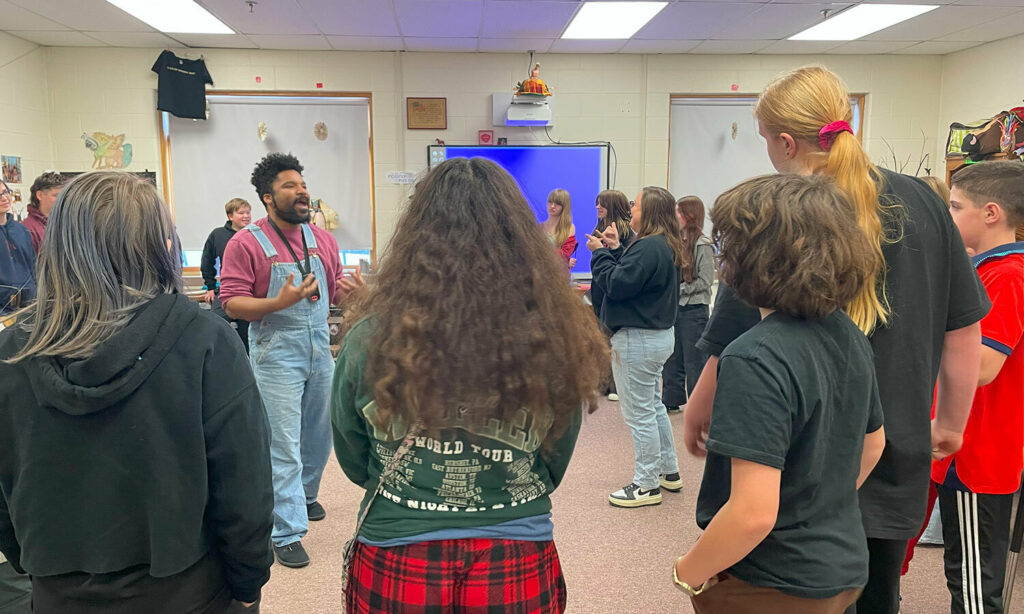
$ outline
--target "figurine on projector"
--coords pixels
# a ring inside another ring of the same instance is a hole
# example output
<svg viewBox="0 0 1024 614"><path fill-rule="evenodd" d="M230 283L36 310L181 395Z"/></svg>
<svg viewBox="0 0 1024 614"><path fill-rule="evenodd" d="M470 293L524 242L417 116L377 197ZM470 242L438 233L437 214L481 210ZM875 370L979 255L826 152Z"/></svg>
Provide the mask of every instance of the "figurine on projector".
<svg viewBox="0 0 1024 614"><path fill-rule="evenodd" d="M552 94L548 89L544 81L539 78L539 70L540 64L538 63L533 67L529 78L524 81L517 84L516 88L516 96L530 95L535 96L551 96Z"/></svg>

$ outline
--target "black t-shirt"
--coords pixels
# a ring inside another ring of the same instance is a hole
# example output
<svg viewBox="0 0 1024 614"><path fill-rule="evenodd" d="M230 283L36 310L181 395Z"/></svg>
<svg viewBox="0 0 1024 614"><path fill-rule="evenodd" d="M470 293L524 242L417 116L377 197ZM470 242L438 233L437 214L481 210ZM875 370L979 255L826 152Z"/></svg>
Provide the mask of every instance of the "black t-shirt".
<svg viewBox="0 0 1024 614"><path fill-rule="evenodd" d="M889 324L874 331L870 339L875 355L875 365L886 424L886 448L877 466L860 491L860 503L868 537L899 540L915 536L924 520L930 468L930 409L945 333L981 321L991 304L966 253L961 237L941 199L921 180L882 169L884 183L881 198L888 206L885 224L887 235L900 240L882 245L887 268L886 291L891 311ZM755 311L731 295L716 302L715 311L701 341L701 348L723 347L744 332L743 324Z"/></svg>
<svg viewBox="0 0 1024 614"><path fill-rule="evenodd" d="M882 426L882 413L869 341L844 312L835 312L818 321L800 320L778 312L770 315L728 346L719 361L720 386L716 394L707 448L708 454L697 506L697 523L704 529L730 497L732 457L781 469L780 503L776 524L770 534L728 572L747 583L776 589L801 598L828 598L850 588L865 586L868 576L868 553L857 501L856 481L859 472L865 434Z"/></svg>
<svg viewBox="0 0 1024 614"><path fill-rule="evenodd" d="M205 83L213 84L212 78L208 72L204 60L191 60L178 57L168 50L164 50L158 57L151 70L158 74L158 110L166 111L180 118L206 119Z"/></svg>

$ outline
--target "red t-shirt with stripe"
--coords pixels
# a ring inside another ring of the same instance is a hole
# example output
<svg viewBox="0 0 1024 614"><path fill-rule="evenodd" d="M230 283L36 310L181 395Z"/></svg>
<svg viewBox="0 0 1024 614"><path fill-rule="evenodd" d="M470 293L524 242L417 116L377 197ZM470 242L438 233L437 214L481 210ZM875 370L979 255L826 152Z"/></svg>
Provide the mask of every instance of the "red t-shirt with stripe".
<svg viewBox="0 0 1024 614"><path fill-rule="evenodd" d="M933 462L932 480L944 484L951 463L955 462L956 477L972 492L982 494L1010 494L1019 490L1024 462L1024 243L1015 243L990 250L974 258L978 272L992 303L992 308L981 322L983 345L1007 355L1005 362L993 381L977 389L964 433L963 446L958 452L940 461Z"/></svg>

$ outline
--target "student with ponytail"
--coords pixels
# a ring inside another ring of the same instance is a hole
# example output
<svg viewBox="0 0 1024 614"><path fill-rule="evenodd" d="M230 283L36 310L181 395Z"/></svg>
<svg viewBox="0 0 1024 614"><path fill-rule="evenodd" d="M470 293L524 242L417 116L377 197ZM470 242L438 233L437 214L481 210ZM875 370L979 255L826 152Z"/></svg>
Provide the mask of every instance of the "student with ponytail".
<svg viewBox="0 0 1024 614"><path fill-rule="evenodd" d="M866 281L844 310L871 341L885 421L886 447L880 462L858 493L870 558L869 581L854 610L864 614L894 614L898 611L899 573L907 542L923 523L929 475L929 458L943 458L959 449L979 370L980 321L990 305L947 210L936 194L919 179L875 167L852 131L849 94L837 75L822 67L809 65L772 80L760 95L754 111L772 163L780 173L821 174L833 178L853 202L859 227L887 264L875 279ZM690 453L701 455L715 395L718 358L724 348L756 321L756 312L743 305L729 288L723 286L700 346L712 355L685 410L684 441ZM935 421L929 423L929 408L937 375L939 387Z"/></svg>

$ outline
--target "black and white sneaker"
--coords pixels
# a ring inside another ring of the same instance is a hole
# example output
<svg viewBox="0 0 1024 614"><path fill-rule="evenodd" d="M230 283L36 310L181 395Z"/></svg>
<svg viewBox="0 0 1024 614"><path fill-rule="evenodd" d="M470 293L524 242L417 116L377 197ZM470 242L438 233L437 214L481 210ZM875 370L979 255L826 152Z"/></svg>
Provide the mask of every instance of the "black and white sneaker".
<svg viewBox="0 0 1024 614"><path fill-rule="evenodd" d="M657 505L661 503L662 498L659 487L649 490L643 490L634 483L625 486L621 489L610 494L609 499L610 504L614 506L630 508L644 506Z"/></svg>
<svg viewBox="0 0 1024 614"><path fill-rule="evenodd" d="M676 472L677 473L665 474L660 475L660 487L671 492L677 493L681 491L683 484L680 474Z"/></svg>

